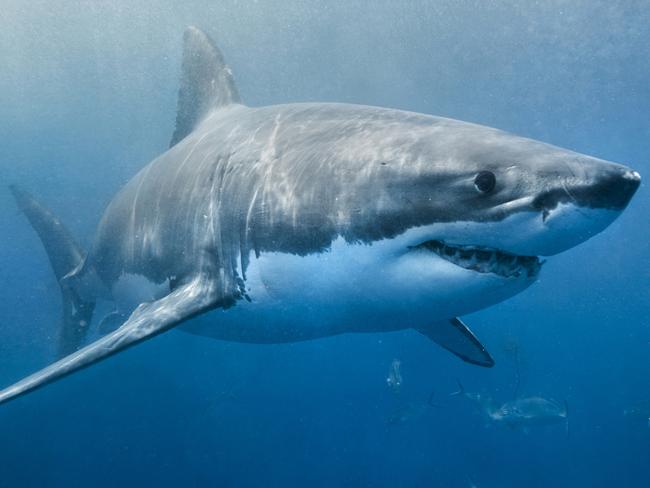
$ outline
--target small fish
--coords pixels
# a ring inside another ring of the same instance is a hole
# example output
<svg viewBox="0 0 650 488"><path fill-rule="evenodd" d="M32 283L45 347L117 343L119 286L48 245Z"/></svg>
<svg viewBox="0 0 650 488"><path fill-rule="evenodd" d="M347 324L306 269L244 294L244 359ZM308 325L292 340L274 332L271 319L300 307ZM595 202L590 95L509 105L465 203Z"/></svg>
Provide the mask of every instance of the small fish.
<svg viewBox="0 0 650 488"><path fill-rule="evenodd" d="M394 393L398 393L401 387L402 383L402 378L400 369L401 361L397 359L393 359L389 371L386 381L388 386Z"/></svg>
<svg viewBox="0 0 650 488"><path fill-rule="evenodd" d="M624 409L623 414L626 418L632 421L637 422L641 421L646 423L647 427L650 428L650 400L645 400L636 403L628 408Z"/></svg>
<svg viewBox="0 0 650 488"><path fill-rule="evenodd" d="M567 437L569 435L568 406L566 400L562 403L552 399L536 396L521 397L501 404L496 403L492 398L476 393L467 393L459 381L459 390L450 396L457 396L461 395L477 404L483 413L492 423L504 425L512 429L522 428L526 432L529 427L539 425L549 425L564 422L566 426Z"/></svg>
<svg viewBox="0 0 650 488"><path fill-rule="evenodd" d="M451 397L458 396L462 396L467 399L476 404L480 407L482 411L489 411L495 409L497 405L494 400L490 397L479 393L471 392L467 392L461 382L457 379L457 383L460 389L450 394Z"/></svg>
<svg viewBox="0 0 650 488"><path fill-rule="evenodd" d="M427 401L427 402L408 403L400 407L387 417L387 423L393 425L398 425L407 423L419 419L432 408L442 408L439 404L434 403L433 399L435 394L432 391Z"/></svg>
<svg viewBox="0 0 650 488"><path fill-rule="evenodd" d="M528 429L528 427L538 425L549 425L564 422L566 426L567 437L569 433L568 410L568 405L566 401L560 403L555 400L537 396L531 396L529 397L521 397L509 402L502 404L498 409L487 412L492 421L498 423L502 423L513 429L518 428Z"/></svg>

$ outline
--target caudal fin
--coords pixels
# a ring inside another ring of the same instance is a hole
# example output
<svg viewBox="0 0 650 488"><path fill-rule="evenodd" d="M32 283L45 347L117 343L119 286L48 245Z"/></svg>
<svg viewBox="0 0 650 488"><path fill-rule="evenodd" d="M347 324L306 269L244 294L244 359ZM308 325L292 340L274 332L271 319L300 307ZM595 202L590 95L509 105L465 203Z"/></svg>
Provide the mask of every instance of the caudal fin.
<svg viewBox="0 0 650 488"><path fill-rule="evenodd" d="M85 337L95 305L94 301L83 300L76 291L62 278L81 266L85 258L85 252L76 242L63 224L51 211L41 204L28 192L12 185L10 189L20 209L25 215L38 235L48 256L51 266L61 290L62 299L63 317L59 337L59 350L62 355L69 354L78 348Z"/></svg>

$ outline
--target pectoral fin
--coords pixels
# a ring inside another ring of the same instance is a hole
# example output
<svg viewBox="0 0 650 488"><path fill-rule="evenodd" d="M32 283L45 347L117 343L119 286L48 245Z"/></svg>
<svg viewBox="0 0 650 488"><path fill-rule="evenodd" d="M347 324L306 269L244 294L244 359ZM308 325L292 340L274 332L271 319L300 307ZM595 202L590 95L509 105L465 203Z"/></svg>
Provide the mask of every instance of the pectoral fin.
<svg viewBox="0 0 650 488"><path fill-rule="evenodd" d="M467 326L458 318L454 318L447 321L436 322L426 327L415 329L441 346L454 354L466 362L485 367L493 367L494 361L485 348Z"/></svg>
<svg viewBox="0 0 650 488"><path fill-rule="evenodd" d="M29 392L117 353L137 343L142 342L170 329L188 319L215 307L219 304L215 283L206 277L197 276L158 301L140 305L123 325L113 332L16 383L0 392L0 404Z"/></svg>

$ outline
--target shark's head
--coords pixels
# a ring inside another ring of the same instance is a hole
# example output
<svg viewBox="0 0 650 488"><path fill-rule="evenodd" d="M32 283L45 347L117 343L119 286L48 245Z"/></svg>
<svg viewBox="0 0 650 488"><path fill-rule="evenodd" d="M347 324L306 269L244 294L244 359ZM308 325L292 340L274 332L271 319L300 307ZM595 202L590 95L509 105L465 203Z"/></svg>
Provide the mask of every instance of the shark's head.
<svg viewBox="0 0 650 488"><path fill-rule="evenodd" d="M446 304L458 300L454 308L466 312L501 300L522 290L535 280L541 266L540 256L554 255L577 245L606 228L625 208L640 184L640 175L627 167L486 127L446 119L416 120L409 129L398 134L385 133L376 138L367 158L372 189L360 192L366 200L366 209L353 229L380 247L384 239L386 249L394 258L388 268L393 279L400 283L407 294L427 289L427 284L435 283Z"/></svg>

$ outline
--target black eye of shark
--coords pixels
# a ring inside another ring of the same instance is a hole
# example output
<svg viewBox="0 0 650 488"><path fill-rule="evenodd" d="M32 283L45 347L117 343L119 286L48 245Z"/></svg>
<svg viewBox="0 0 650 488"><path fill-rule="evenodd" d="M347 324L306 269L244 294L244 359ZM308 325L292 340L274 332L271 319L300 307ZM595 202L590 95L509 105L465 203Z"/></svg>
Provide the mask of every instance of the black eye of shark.
<svg viewBox="0 0 650 488"><path fill-rule="evenodd" d="M493 191L496 185L496 176L490 171L481 171L475 176L474 183L475 187L479 192L487 194Z"/></svg>
<svg viewBox="0 0 650 488"><path fill-rule="evenodd" d="M523 276L530 278L535 277L539 272L543 263L535 256L519 256L499 250L485 247L477 246L450 245L438 240L429 240L410 248L414 250L422 250L435 253L443 259L459 267L480 273L491 273L507 278L517 278Z"/></svg>

